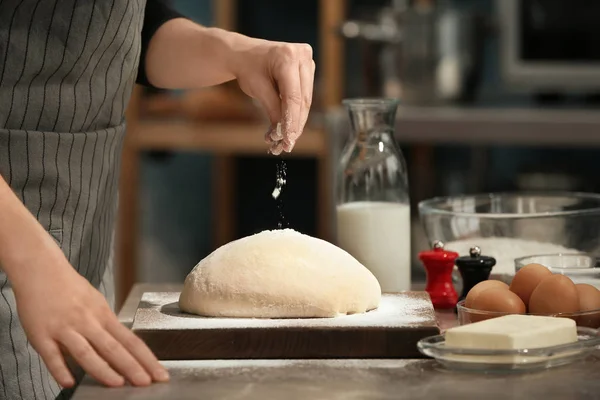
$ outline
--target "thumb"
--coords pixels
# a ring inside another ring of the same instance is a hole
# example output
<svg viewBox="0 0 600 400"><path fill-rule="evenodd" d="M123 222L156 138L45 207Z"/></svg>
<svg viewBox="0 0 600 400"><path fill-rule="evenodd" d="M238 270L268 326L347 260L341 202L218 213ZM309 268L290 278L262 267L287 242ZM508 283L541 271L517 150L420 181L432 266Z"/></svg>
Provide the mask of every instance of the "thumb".
<svg viewBox="0 0 600 400"><path fill-rule="evenodd" d="M257 93L256 99L257 99L266 112L272 125L275 125L281 121L281 100L279 95L273 87L269 85L265 85L264 89Z"/></svg>
<svg viewBox="0 0 600 400"><path fill-rule="evenodd" d="M282 138L270 137L273 134L277 136L278 135L278 131L277 127L281 120L281 100L278 94L272 85L261 85L260 89L262 90L257 91L255 98L263 108L267 115L270 122L270 127L266 135L265 139L268 143L275 140L279 140Z"/></svg>

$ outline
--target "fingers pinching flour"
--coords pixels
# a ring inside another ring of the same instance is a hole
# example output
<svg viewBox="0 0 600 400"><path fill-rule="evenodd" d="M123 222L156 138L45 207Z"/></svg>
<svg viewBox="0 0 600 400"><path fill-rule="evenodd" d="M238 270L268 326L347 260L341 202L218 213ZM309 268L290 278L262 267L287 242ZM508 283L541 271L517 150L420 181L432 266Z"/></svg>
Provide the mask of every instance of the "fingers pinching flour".
<svg viewBox="0 0 600 400"><path fill-rule="evenodd" d="M281 127L281 123L278 123L275 129L271 130L270 133L270 139L275 142L280 141L284 139L283 133Z"/></svg>
<svg viewBox="0 0 600 400"><path fill-rule="evenodd" d="M284 118L284 122L278 122L275 126L271 125L271 126L265 135L265 142L270 145L269 153L278 156L284 151L290 153L294 146L298 136L291 128L291 117L288 111L286 112Z"/></svg>
<svg viewBox="0 0 600 400"><path fill-rule="evenodd" d="M281 126L281 123L277 123L277 125L273 127L273 126L268 130L265 136L265 141L270 147L268 152L274 155L280 155L283 150L283 141L284 137Z"/></svg>
<svg viewBox="0 0 600 400"><path fill-rule="evenodd" d="M279 141L277 142L273 142L269 151L270 151L270 153L276 156L280 155L283 151L283 141Z"/></svg>

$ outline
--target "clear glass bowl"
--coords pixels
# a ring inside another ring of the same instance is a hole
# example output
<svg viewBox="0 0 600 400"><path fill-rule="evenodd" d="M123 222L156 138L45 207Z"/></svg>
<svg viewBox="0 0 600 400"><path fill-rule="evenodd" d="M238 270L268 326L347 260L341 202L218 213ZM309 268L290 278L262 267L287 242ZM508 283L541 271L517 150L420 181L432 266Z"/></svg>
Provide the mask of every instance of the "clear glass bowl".
<svg viewBox="0 0 600 400"><path fill-rule="evenodd" d="M460 348L449 348L445 346L445 338L443 334L422 339L417 344L418 350L423 354L433 358L447 368L485 373L494 372L513 372L539 370L567 364L588 356L600 345L600 337L596 329L578 327L578 341L574 343L542 348L505 350L464 349Z"/></svg>
<svg viewBox="0 0 600 400"><path fill-rule="evenodd" d="M540 193L494 193L448 197L439 197L419 202L419 215L429 242L437 240L444 241L446 249L455 251L462 255L468 255L470 247L479 246L483 255L495 257L497 262L492 271L492 277L503 280L515 274L514 259L535 254L584 252L596 256L600 255L600 194L563 192L557 193L542 192Z"/></svg>
<svg viewBox="0 0 600 400"><path fill-rule="evenodd" d="M462 300L457 303L457 312L459 325L464 325L476 322L511 314L506 312L499 312L479 310L465 307L465 300ZM600 309L595 309L597 310L584 311L573 313L540 314L529 314L532 315L537 315L570 318L574 320L578 327L584 327L596 329L600 328Z"/></svg>
<svg viewBox="0 0 600 400"><path fill-rule="evenodd" d="M517 272L526 265L534 263L542 265L546 267L555 274L561 274L567 276L575 283L586 283L594 286L600 289L600 267L598 258L586 253L572 253L568 254L548 254L534 255L518 258L514 260L515 266L515 271Z"/></svg>

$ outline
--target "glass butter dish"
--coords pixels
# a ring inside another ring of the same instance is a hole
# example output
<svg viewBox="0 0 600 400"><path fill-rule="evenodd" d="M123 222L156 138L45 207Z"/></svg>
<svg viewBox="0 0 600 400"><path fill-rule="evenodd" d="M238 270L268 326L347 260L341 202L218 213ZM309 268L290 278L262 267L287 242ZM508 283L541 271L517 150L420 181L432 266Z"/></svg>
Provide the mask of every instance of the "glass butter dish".
<svg viewBox="0 0 600 400"><path fill-rule="evenodd" d="M453 348L445 347L445 334L424 338L417 343L418 350L424 355L434 358L445 367L451 369L486 373L497 372L510 372L535 371L568 364L588 356L600 347L600 332L595 329L584 327L577 327L578 341L573 343L549 347L526 349L495 350Z"/></svg>

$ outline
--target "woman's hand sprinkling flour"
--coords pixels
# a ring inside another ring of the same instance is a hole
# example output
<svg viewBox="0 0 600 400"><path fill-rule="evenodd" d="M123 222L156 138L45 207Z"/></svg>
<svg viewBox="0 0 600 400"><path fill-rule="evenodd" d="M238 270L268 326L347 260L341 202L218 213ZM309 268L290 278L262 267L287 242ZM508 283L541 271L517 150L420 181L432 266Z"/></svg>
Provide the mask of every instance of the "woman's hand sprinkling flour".
<svg viewBox="0 0 600 400"><path fill-rule="evenodd" d="M279 155L284 151L291 152L296 142L302 133L308 117L312 101L315 67L311 46L307 44L296 44L250 39L256 43L243 51L236 52L236 60L234 73L242 90L248 95L258 101L267 112L271 124L265 136L265 140L270 146L270 152L275 155Z"/></svg>
<svg viewBox="0 0 600 400"><path fill-rule="evenodd" d="M156 87L167 89L206 87L237 79L240 87L245 93L260 103L269 117L270 125L265 137L273 154L279 154L283 151L291 152L302 132L307 121L312 100L315 69L312 47L307 44L279 42L253 38L237 33L217 28L206 28L184 19L176 19L163 24L149 46L146 58L146 71L149 81Z"/></svg>

